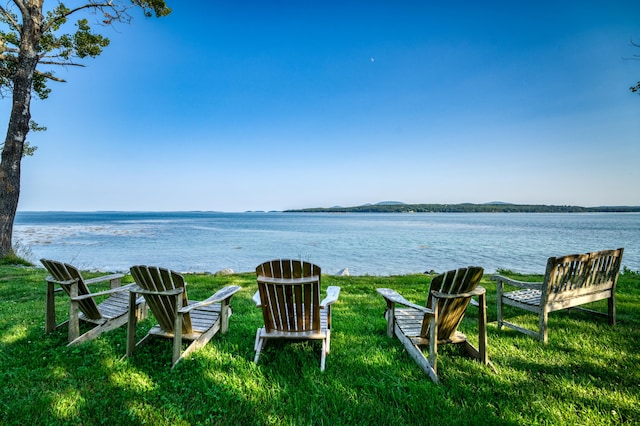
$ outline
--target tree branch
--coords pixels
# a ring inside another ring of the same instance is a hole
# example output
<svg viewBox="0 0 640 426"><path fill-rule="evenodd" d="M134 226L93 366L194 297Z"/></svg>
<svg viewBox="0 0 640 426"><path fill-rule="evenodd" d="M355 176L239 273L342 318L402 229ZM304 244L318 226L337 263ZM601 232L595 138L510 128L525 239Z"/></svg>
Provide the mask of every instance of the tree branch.
<svg viewBox="0 0 640 426"><path fill-rule="evenodd" d="M66 80L56 77L53 76L53 75L41 72L42 71L35 70L35 74L36 74L50 80L63 83L66 83Z"/></svg>
<svg viewBox="0 0 640 426"><path fill-rule="evenodd" d="M103 23L110 24L114 19L117 21L122 21L123 13L128 7L122 5L122 10L118 10L111 0L103 3L97 3L91 2L69 10L66 12L61 14L54 19L51 20L47 25L43 26L43 33L50 29L52 25L81 10L88 9L99 10L103 11L106 19ZM116 15L111 15L104 12L104 9L111 9Z"/></svg>
<svg viewBox="0 0 640 426"><path fill-rule="evenodd" d="M0 12L14 28L15 30L19 31L20 29L20 25L14 20L12 15L2 6L0 6Z"/></svg>
<svg viewBox="0 0 640 426"><path fill-rule="evenodd" d="M67 62L47 61L39 61L40 64L50 65L67 66L85 67L85 65L83 64L71 62Z"/></svg>
<svg viewBox="0 0 640 426"><path fill-rule="evenodd" d="M21 10L25 7L23 0L13 0L13 3L17 5Z"/></svg>
<svg viewBox="0 0 640 426"><path fill-rule="evenodd" d="M29 16L29 12L23 0L13 0L14 4L16 4L20 10L23 16Z"/></svg>
<svg viewBox="0 0 640 426"><path fill-rule="evenodd" d="M2 54L5 52L14 53L18 54L20 51L19 49L15 48L7 47L3 40L0 40L0 54Z"/></svg>
<svg viewBox="0 0 640 426"><path fill-rule="evenodd" d="M12 55L8 55L0 54L0 61L6 61L17 62L17 58L16 57Z"/></svg>
<svg viewBox="0 0 640 426"><path fill-rule="evenodd" d="M640 47L640 44L636 43L632 38L630 41L630 44L635 47ZM640 60L640 55L636 54L630 59L639 60Z"/></svg>

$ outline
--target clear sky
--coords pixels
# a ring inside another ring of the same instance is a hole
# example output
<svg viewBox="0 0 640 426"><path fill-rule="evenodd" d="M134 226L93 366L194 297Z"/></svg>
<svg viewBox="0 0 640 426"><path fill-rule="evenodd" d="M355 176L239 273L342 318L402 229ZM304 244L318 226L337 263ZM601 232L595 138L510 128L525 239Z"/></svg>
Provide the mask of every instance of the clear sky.
<svg viewBox="0 0 640 426"><path fill-rule="evenodd" d="M628 90L640 80L640 61L628 59L640 52L630 41L640 42L640 1L338 1L197 1L167 0L174 13L163 19L146 19L136 12L133 23L103 30L112 43L99 58L86 61L86 68L58 69L56 75L69 81L65 84L53 83L49 100L32 102L32 118L49 129L28 138L39 150L23 161L20 210L199 210L234 211L349 206L386 201L421 203L503 202L587 206L640 204L640 97ZM10 100L0 102L5 130Z"/></svg>

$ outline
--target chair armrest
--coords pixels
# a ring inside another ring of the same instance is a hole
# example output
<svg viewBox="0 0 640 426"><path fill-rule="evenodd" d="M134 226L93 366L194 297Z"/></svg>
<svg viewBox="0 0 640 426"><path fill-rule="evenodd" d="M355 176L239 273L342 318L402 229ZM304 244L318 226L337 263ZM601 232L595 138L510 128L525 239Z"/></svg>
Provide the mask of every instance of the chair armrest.
<svg viewBox="0 0 640 426"><path fill-rule="evenodd" d="M260 296L259 291L256 291L252 298L256 305L256 307L261 307L261 300Z"/></svg>
<svg viewBox="0 0 640 426"><path fill-rule="evenodd" d="M471 291L464 293L457 294L443 293L436 291L431 291L431 294L435 297L439 299L448 299L465 298L469 297L478 296L486 293L486 290L482 287L479 286Z"/></svg>
<svg viewBox="0 0 640 426"><path fill-rule="evenodd" d="M206 306L226 300L231 298L235 293L242 288L239 286L227 286L217 291L214 295L203 301L192 304L185 306L178 311L180 313L187 313L191 310Z"/></svg>
<svg viewBox="0 0 640 426"><path fill-rule="evenodd" d="M382 295L383 298L389 302L396 303L409 307L416 309L426 314L433 314L433 310L413 303L407 300L394 290L386 288L378 288L377 292Z"/></svg>
<svg viewBox="0 0 640 426"><path fill-rule="evenodd" d="M340 287L336 286L329 286L327 289L327 295L321 302L319 307L323 308L332 304L338 300L339 295L340 291Z"/></svg>
<svg viewBox="0 0 640 426"><path fill-rule="evenodd" d="M510 278L499 275L493 275L489 278L499 284L507 284L516 287L527 289L535 289L539 290L542 288L543 282L527 282L515 280Z"/></svg>
<svg viewBox="0 0 640 426"><path fill-rule="evenodd" d="M59 281L54 278L51 276L47 276L46 281L52 283L60 285L70 285L78 281L77 279L68 280L64 281Z"/></svg>
<svg viewBox="0 0 640 426"><path fill-rule="evenodd" d="M84 280L85 284L89 285L101 282L110 281L116 279L120 279L124 277L126 275L119 273L117 274L113 274L94 278L86 280Z"/></svg>
<svg viewBox="0 0 640 426"><path fill-rule="evenodd" d="M132 290L135 284L127 284L129 285L122 286L115 288L103 291L92 293L82 295L71 298L75 301L78 301L98 296L100 296L120 292L124 291L128 291Z"/></svg>

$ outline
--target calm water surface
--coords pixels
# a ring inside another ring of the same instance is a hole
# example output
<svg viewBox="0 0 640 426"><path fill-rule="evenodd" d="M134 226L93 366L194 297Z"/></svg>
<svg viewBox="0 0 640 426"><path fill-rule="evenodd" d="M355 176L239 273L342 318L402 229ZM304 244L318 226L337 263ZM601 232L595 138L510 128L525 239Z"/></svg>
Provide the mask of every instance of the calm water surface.
<svg viewBox="0 0 640 426"><path fill-rule="evenodd" d="M526 273L544 273L546 259L551 256L624 247L623 265L633 270L640 270L640 213L538 214L464 213L386 214L256 213L176 212L104 212L86 213L64 212L19 212L15 223L14 240L34 263L42 257L64 261L85 269L108 271L126 271L134 264L158 265L181 271L213 272L226 268L239 272L252 271L258 263L274 258L286 257L311 261L321 266L324 272L332 274L347 267L351 275L394 275L434 270L438 272L468 265L480 265L488 272L505 269Z"/></svg>

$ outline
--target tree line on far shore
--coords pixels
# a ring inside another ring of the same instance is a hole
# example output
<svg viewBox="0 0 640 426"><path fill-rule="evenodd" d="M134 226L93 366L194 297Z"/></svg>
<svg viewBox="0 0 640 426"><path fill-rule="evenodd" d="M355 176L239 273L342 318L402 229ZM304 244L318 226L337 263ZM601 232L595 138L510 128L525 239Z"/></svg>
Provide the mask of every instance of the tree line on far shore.
<svg viewBox="0 0 640 426"><path fill-rule="evenodd" d="M475 204L471 203L453 204L378 204L349 207L309 208L289 210L283 212L336 213L589 213L598 212L617 213L640 212L640 206L613 206L589 207L562 205L529 205L502 203L492 204Z"/></svg>

